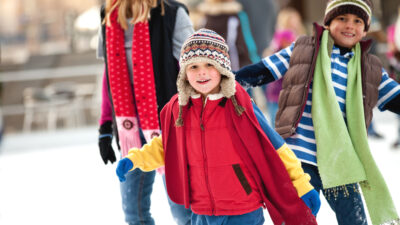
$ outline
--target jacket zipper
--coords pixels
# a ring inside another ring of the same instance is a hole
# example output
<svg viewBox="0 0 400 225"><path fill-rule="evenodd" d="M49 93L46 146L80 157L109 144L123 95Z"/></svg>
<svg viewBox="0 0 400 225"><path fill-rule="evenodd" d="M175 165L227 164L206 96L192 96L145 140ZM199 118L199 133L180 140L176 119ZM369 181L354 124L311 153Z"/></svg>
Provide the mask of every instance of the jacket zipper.
<svg viewBox="0 0 400 225"><path fill-rule="evenodd" d="M202 144L201 142L202 147L203 159L203 165L205 177L205 179L210 200L212 215L215 215L215 202L211 192L211 189L209 181L208 170L208 162L205 147L205 133L203 121L203 113L205 109L204 108L206 107L202 107L202 110L200 116L200 124L201 134L201 138Z"/></svg>

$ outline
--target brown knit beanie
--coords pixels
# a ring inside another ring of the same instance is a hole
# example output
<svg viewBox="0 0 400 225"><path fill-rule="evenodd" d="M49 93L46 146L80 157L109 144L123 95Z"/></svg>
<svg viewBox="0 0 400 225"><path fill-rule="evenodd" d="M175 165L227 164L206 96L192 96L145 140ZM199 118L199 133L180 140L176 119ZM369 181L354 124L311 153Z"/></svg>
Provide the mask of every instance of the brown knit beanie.
<svg viewBox="0 0 400 225"><path fill-rule="evenodd" d="M352 14L356 15L361 18L364 22L365 26L365 31L368 31L370 25L372 13L372 5L370 1L371 0L329 0L326 7L324 21L324 25L329 25L332 20L336 17L340 15L348 14Z"/></svg>

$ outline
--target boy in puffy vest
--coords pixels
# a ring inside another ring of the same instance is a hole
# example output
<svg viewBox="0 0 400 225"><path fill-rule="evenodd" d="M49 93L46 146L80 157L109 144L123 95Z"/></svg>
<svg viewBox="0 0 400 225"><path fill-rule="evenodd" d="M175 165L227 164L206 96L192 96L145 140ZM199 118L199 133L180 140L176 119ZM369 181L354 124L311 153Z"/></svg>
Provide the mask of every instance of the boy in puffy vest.
<svg viewBox="0 0 400 225"><path fill-rule="evenodd" d="M127 157L121 160L117 167L117 174L121 181L125 179L124 175L130 170L138 168L144 171L150 171L165 165L165 176L168 195L172 201L192 209L192 224L217 225L227 224L232 225L260 225L264 223L262 207L268 208L271 218L276 225L307 225L317 224L312 213L316 214L320 205L319 196L309 182L310 176L303 172L300 162L278 134L269 126L261 112L251 100L247 93L235 80L231 71L227 45L222 37L213 31L206 29L201 29L188 38L182 48L180 59L180 70L177 82L178 92L163 109L161 113L162 136L153 138L151 142L140 149L131 149Z"/></svg>
<svg viewBox="0 0 400 225"><path fill-rule="evenodd" d="M369 149L366 129L372 120L372 111L375 104L382 111L387 109L398 114L400 113L400 86L387 75L378 58L367 53L372 41L362 41L368 30L371 19L371 4L369 0L330 0L325 11L324 28L315 24L315 36L304 36L297 39L291 46L263 59L258 63L243 68L236 73L236 79L244 85L255 86L281 79L283 79L283 88L280 94L278 111L276 117L275 129L279 133L301 161L304 171L311 175L311 183L318 192L322 190L330 206L335 213L339 225L366 225L367 221L362 198L364 198L373 224L400 224L398 215L385 182L376 165ZM359 189L361 185L362 195Z"/></svg>

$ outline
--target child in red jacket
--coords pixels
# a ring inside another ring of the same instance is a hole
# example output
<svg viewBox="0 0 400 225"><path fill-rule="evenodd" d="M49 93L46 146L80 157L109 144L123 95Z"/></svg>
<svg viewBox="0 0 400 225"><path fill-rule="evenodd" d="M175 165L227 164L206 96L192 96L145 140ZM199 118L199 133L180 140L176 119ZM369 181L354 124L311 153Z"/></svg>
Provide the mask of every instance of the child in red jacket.
<svg viewBox="0 0 400 225"><path fill-rule="evenodd" d="M301 225L316 224L316 220L306 205L316 214L320 206L319 197L309 182L310 176L304 173L298 160L279 135L269 127L258 108L254 105L246 92L235 80L231 71L227 45L222 37L213 31L202 28L187 39L181 50L179 78L177 82L178 92L163 109L161 113L162 135L155 138L141 149L131 149L127 157L120 161L117 168L117 174L123 182L125 173L136 168L149 172L165 164L165 172L167 191L171 200L193 210L192 224L216 225L227 224L233 225L238 224L260 225L264 223L262 207L267 208L275 225Z"/></svg>

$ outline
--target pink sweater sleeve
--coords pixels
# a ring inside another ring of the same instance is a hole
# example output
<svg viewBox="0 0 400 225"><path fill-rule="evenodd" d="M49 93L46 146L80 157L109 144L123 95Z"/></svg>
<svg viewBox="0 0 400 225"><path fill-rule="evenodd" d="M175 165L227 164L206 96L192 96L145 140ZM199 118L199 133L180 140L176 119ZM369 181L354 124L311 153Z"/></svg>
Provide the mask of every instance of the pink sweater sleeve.
<svg viewBox="0 0 400 225"><path fill-rule="evenodd" d="M108 93L107 77L104 70L104 72L102 86L102 94L101 113L99 123L101 125L106 122L108 121L112 121L112 108L110 100Z"/></svg>

